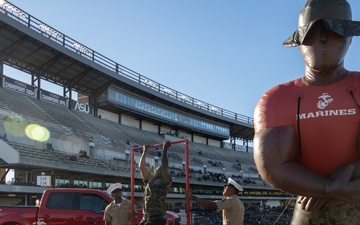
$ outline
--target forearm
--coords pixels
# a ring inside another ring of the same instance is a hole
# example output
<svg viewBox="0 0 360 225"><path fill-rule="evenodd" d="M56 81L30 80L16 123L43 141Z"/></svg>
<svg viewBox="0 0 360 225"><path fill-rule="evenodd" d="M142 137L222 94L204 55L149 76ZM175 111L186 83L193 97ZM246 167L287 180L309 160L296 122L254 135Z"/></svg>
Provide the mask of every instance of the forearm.
<svg viewBox="0 0 360 225"><path fill-rule="evenodd" d="M256 133L254 139L254 159L258 170L263 179L269 184L274 187L295 195L314 197L323 197L326 186L331 182L329 178L323 177L318 175L298 162L299 150L296 133L292 126L281 126L283 127L270 128Z"/></svg>
<svg viewBox="0 0 360 225"><path fill-rule="evenodd" d="M320 176L311 171L300 164L296 161L289 161L280 165L265 175L265 173L261 172L262 176L265 180L270 185L283 191L289 193L296 195L321 198L325 195L326 186L330 184L331 180L328 178Z"/></svg>
<svg viewBox="0 0 360 225"><path fill-rule="evenodd" d="M217 209L217 206L215 202L214 201L210 201L205 199L199 198L195 196L194 197L193 195L192 200L199 204L205 208L210 209Z"/></svg>
<svg viewBox="0 0 360 225"><path fill-rule="evenodd" d="M162 164L163 166L167 166L168 164L168 149L164 148L163 150L162 159Z"/></svg>
<svg viewBox="0 0 360 225"><path fill-rule="evenodd" d="M352 179L355 179L360 178L360 161L355 161L357 162L351 163L354 167L354 171L353 174Z"/></svg>
<svg viewBox="0 0 360 225"><path fill-rule="evenodd" d="M348 164L343 165L341 166L328 177L333 180L334 179L338 178L345 170L349 165L353 165L354 167L353 175L352 175L351 179L355 179L360 178L360 161L355 161L355 162Z"/></svg>
<svg viewBox="0 0 360 225"><path fill-rule="evenodd" d="M139 167L140 169L144 169L146 165L146 152L144 151L140 158L139 163Z"/></svg>

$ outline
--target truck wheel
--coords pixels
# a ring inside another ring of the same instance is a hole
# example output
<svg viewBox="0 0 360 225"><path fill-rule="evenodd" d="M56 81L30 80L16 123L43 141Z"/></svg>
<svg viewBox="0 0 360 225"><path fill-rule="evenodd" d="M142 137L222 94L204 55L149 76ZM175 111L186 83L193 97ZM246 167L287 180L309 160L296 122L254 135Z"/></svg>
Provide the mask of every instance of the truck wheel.
<svg viewBox="0 0 360 225"><path fill-rule="evenodd" d="M8 222L3 225L21 225L19 223L13 222Z"/></svg>

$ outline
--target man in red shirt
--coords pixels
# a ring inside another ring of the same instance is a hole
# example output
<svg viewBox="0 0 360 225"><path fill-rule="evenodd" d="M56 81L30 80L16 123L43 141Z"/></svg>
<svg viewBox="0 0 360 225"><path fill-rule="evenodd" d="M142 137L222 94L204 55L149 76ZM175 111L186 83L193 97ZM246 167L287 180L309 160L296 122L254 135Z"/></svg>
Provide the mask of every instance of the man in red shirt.
<svg viewBox="0 0 360 225"><path fill-rule="evenodd" d="M284 46L298 46L305 63L305 73L301 78L273 87L262 96L255 109L254 116L255 131L254 146L254 157L259 173L266 182L274 187L295 195L300 196L296 205L292 221L292 225L321 224L360 224L360 209L357 205L360 201L360 153L358 144L359 140L360 108L360 73L348 71L344 67L344 59L352 40L352 36L360 36L360 22L352 21L351 7L346 0L308 0L299 17L299 26L296 32L284 42Z"/></svg>

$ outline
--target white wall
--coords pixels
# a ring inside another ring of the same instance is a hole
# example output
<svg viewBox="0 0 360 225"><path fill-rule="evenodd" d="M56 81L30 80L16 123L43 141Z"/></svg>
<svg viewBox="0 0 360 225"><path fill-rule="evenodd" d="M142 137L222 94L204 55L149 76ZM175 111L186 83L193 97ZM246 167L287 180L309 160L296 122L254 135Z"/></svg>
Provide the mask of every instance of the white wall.
<svg viewBox="0 0 360 225"><path fill-rule="evenodd" d="M3 158L6 162L10 164L13 163L19 163L20 155L20 153L12 147L7 144L7 143L0 139L0 147L1 151L6 152L6 154L3 154Z"/></svg>
<svg viewBox="0 0 360 225"><path fill-rule="evenodd" d="M101 118L104 119L117 123L119 123L119 115L115 113L110 112L102 109L98 109L98 115L101 115Z"/></svg>
<svg viewBox="0 0 360 225"><path fill-rule="evenodd" d="M194 135L194 142L204 144L206 144L206 138Z"/></svg>
<svg viewBox="0 0 360 225"><path fill-rule="evenodd" d="M158 126L147 121L143 121L142 124L142 130L143 130L155 133L157 134L158 132Z"/></svg>
<svg viewBox="0 0 360 225"><path fill-rule="evenodd" d="M135 119L136 118L126 115L121 115L121 124L125 125L139 129L140 129L140 121Z"/></svg>
<svg viewBox="0 0 360 225"><path fill-rule="evenodd" d="M49 142L51 142L54 149L70 153L78 154L80 150L86 150L88 154L89 152L89 142L90 141L81 139L75 136L71 136L67 137L62 137L58 139L50 139Z"/></svg>
<svg viewBox="0 0 360 225"><path fill-rule="evenodd" d="M221 147L221 142L217 140L209 139L208 140L208 145L212 146Z"/></svg>
<svg viewBox="0 0 360 225"><path fill-rule="evenodd" d="M169 127L165 126L161 126L160 130L160 134L164 134L169 132L170 130L172 134L173 133L176 131L174 131Z"/></svg>

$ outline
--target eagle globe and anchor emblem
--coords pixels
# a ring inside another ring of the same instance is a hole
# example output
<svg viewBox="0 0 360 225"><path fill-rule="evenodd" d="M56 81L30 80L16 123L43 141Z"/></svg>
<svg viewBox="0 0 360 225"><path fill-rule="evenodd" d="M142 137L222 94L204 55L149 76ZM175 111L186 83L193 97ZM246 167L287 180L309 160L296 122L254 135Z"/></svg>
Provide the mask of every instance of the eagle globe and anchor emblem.
<svg viewBox="0 0 360 225"><path fill-rule="evenodd" d="M330 103L334 101L334 99L327 93L323 93L322 95L318 97L319 100L317 104L318 109L325 109Z"/></svg>

